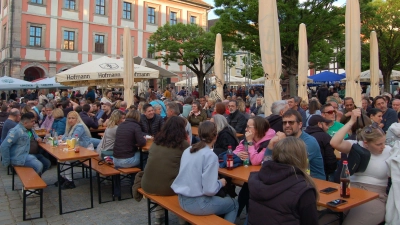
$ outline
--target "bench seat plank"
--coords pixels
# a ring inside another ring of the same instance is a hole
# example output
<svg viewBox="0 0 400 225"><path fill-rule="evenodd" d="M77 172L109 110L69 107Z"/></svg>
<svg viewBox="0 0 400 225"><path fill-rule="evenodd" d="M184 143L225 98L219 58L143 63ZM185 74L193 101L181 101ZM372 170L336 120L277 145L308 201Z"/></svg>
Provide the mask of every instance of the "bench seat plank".
<svg viewBox="0 0 400 225"><path fill-rule="evenodd" d="M162 207L174 213L179 217L180 217L191 224L198 225L207 225L211 224L226 225L230 225L234 224L216 215L199 216L190 214L186 212L180 207L177 195L171 196L161 196L151 195L145 192L144 192L142 188L141 188L137 190L146 197L152 200L158 204Z"/></svg>
<svg viewBox="0 0 400 225"><path fill-rule="evenodd" d="M36 172L33 168L29 167L14 166L14 169L15 171L18 175L25 189L43 189L47 187L47 185L42 179Z"/></svg>
<svg viewBox="0 0 400 225"><path fill-rule="evenodd" d="M97 159L91 158L91 163L92 169L99 173L100 174L104 176L109 176L118 175L120 172L117 170L111 167L106 164L100 165L97 163L99 162ZM83 164L87 166L89 166L89 161L84 161Z"/></svg>

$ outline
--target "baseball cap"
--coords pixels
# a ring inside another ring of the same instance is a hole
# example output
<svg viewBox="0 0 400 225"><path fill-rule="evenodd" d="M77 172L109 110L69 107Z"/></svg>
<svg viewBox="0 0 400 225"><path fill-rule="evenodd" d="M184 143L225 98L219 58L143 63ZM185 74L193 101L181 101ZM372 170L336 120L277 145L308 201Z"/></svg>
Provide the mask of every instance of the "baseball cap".
<svg viewBox="0 0 400 225"><path fill-rule="evenodd" d="M310 119L309 117L308 124L310 126L314 126L318 124L320 122L331 123L332 121L333 120L328 120L324 118L320 115L313 115L313 117L312 115Z"/></svg>

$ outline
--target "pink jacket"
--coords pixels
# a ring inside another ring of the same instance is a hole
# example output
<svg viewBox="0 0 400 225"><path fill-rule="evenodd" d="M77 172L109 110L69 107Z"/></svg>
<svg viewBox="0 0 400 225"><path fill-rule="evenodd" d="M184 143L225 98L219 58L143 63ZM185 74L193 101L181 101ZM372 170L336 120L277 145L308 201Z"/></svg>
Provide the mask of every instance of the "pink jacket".
<svg viewBox="0 0 400 225"><path fill-rule="evenodd" d="M270 128L266 133L264 137L259 141L258 142L254 142L253 146L248 146L248 150L251 164L254 165L261 165L261 163L264 157L264 155L266 148L265 148L258 153L257 150L262 142L272 139L275 136L276 132L272 129ZM236 154L237 154L242 151L245 151L243 140L239 144L236 148L233 153Z"/></svg>

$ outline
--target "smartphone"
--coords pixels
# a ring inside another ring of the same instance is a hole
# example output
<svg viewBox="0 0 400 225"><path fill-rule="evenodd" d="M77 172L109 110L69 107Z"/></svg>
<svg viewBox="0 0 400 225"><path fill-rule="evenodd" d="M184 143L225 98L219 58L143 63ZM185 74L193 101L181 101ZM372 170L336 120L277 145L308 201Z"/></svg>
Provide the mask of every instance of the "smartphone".
<svg viewBox="0 0 400 225"><path fill-rule="evenodd" d="M328 206L335 207L342 205L347 203L347 201L342 199L337 199L332 201L331 201L327 203Z"/></svg>
<svg viewBox="0 0 400 225"><path fill-rule="evenodd" d="M330 194L335 192L339 190L337 188L329 187L321 190L320 189L320 193L326 194Z"/></svg>

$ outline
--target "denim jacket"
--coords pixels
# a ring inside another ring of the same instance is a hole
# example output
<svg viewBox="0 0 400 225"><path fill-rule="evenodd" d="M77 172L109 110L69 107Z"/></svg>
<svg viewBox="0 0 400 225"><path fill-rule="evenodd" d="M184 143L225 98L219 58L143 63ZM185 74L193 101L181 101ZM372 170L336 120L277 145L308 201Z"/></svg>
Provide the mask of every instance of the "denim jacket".
<svg viewBox="0 0 400 225"><path fill-rule="evenodd" d="M79 145L85 148L87 148L91 142L90 143L90 139L91 137L87 135L84 128L82 124L77 124L77 125L73 131L72 133L72 137L71 138L75 137L75 135L78 135L79 141ZM65 133L63 136L62 140L65 141L68 137L68 133Z"/></svg>
<svg viewBox="0 0 400 225"><path fill-rule="evenodd" d="M3 166L7 166L11 164L14 165L24 165L26 158L29 153L30 147L30 138L27 129L20 123L13 127L9 132L5 139L2 143L0 149L2 156L2 162ZM35 139L39 138L37 135L32 129L32 133Z"/></svg>

